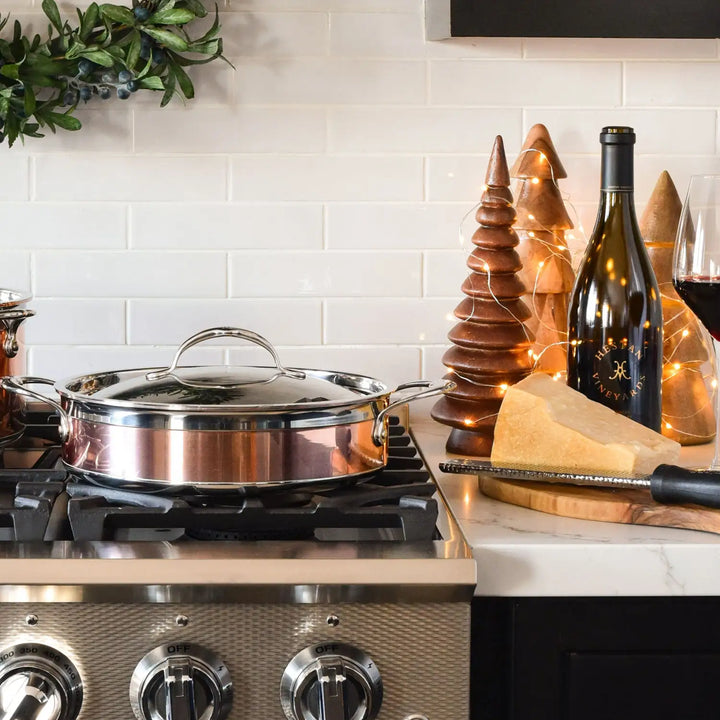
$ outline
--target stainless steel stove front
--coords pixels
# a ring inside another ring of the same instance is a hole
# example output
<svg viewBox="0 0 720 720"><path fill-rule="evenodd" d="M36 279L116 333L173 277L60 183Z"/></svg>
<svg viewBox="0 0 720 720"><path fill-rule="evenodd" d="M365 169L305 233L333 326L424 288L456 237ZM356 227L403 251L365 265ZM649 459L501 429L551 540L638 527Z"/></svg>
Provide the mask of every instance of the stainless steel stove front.
<svg viewBox="0 0 720 720"><path fill-rule="evenodd" d="M247 603L223 604L163 603L30 603L8 603L0 606L1 645L6 648L39 645L54 648L72 661L82 679L83 697L77 720L132 720L143 701L137 694L140 686L137 676L131 692L131 682L141 660L150 652L161 648L169 656L194 656L200 647L218 663L209 669L225 673L232 681L232 699L227 719L283 720L286 716L281 703L281 681L289 663L304 648L327 650L349 646L360 650L373 661L382 680L382 699L377 720L399 720L422 717L432 720L459 720L468 716L468 654L469 612L467 603L449 602L411 603L267 604ZM159 689L151 676L146 684L148 720L169 716L164 701L155 701ZM198 719L221 717L208 703L209 691L198 692L195 713L177 717ZM334 715L326 710L326 718L356 717L352 708L348 715ZM307 700L311 712L320 701ZM18 717L44 718L43 714ZM0 678L3 660L0 652Z"/></svg>

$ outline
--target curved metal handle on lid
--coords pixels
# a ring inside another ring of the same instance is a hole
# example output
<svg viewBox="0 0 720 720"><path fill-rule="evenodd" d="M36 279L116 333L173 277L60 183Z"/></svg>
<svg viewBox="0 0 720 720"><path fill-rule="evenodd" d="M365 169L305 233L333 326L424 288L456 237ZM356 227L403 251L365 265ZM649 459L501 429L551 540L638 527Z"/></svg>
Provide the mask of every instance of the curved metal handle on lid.
<svg viewBox="0 0 720 720"><path fill-rule="evenodd" d="M306 378L305 373L291 368L285 368L281 363L277 351L269 341L257 333L245 329L229 327L216 327L199 332L186 340L178 349L170 366L162 370L150 372L146 376L146 380L158 380L174 374L183 353L192 347L202 342L223 337L230 337L249 341L265 349L272 355L278 374L271 379L281 375L301 379ZM198 386L220 389L230 387L227 385L214 385L203 383L192 383Z"/></svg>
<svg viewBox="0 0 720 720"><path fill-rule="evenodd" d="M378 446L384 445L387 434L387 429L385 421L389 413L396 408L412 401L434 396L442 393L451 391L457 387L455 382L448 380L434 386L430 381L420 380L403 384L397 387L393 394L399 392L409 389L416 388L426 388L419 392L413 393L391 403L377 414L374 422L373 431L373 442Z"/></svg>
<svg viewBox="0 0 720 720"><path fill-rule="evenodd" d="M26 385L33 384L42 384L54 386L55 382L52 380L44 378L27 376L9 376L0 378L0 388L4 389L10 392L37 400L50 405L56 410L60 418L59 429L60 440L63 442L67 439L70 431L70 420L68 414L59 402L50 397L27 388Z"/></svg>

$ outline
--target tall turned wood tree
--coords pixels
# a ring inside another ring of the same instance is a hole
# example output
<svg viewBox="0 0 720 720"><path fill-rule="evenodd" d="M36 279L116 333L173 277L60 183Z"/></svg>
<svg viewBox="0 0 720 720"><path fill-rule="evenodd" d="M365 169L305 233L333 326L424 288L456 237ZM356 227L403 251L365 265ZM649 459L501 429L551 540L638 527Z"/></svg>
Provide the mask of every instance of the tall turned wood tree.
<svg viewBox="0 0 720 720"><path fill-rule="evenodd" d="M639 224L661 293L663 317L662 433L684 445L708 442L714 437L715 429L712 395L705 381L704 373L711 368L713 359L710 338L704 328L676 293L672 283L672 263L674 242L682 207L682 203L669 173L665 170L658 179Z"/></svg>
<svg viewBox="0 0 720 720"><path fill-rule="evenodd" d="M565 240L565 231L573 228L557 184L558 179L567 177L546 127L537 123L530 130L519 155L510 173L517 182L515 189L517 218L514 227L519 239L518 253L523 265L520 276L528 291L523 298L532 313L527 324L536 337L532 352L538 357L534 370L553 373L566 371L567 318L569 297L575 278L571 262L571 255Z"/></svg>
<svg viewBox="0 0 720 720"><path fill-rule="evenodd" d="M442 397L430 412L434 420L452 427L446 446L448 452L476 456L489 456L492 444L495 422L506 388L529 374L533 365L531 354L533 336L522 323L530 316L529 310L520 298L526 290L518 275L522 263L515 249L519 241L512 227L516 214L512 204L509 173L502 139L499 135L495 141L487 171L485 189L475 217L479 225L471 239L475 246L466 263L471 271L460 289L467 297L455 308L455 316L460 320L447 335L454 345L443 355L443 362L450 370L445 377L457 383L456 389Z"/></svg>

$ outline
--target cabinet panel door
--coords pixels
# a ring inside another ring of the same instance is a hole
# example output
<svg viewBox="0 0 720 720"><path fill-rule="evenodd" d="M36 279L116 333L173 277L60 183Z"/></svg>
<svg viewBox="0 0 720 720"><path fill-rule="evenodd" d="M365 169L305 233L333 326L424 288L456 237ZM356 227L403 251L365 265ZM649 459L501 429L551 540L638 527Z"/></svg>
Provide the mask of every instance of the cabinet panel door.
<svg viewBox="0 0 720 720"><path fill-rule="evenodd" d="M720 654L602 654L568 653L567 658L567 671L565 687L566 712L561 716L570 720L608 720L612 718L629 717L638 720L677 720L681 718L696 720L716 720L720 715L718 707L718 689L720 685Z"/></svg>

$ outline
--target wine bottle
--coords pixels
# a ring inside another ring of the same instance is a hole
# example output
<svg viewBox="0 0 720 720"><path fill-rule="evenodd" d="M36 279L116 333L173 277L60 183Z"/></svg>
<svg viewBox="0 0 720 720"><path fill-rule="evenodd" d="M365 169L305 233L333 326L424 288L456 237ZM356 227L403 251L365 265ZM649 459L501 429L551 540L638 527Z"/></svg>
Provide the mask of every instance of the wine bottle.
<svg viewBox="0 0 720 720"><path fill-rule="evenodd" d="M638 228L633 201L633 149L636 134L630 127L604 127L601 133L601 198L596 223L578 272L569 307L568 384L588 397L656 431L661 429L662 309L658 285Z"/></svg>

